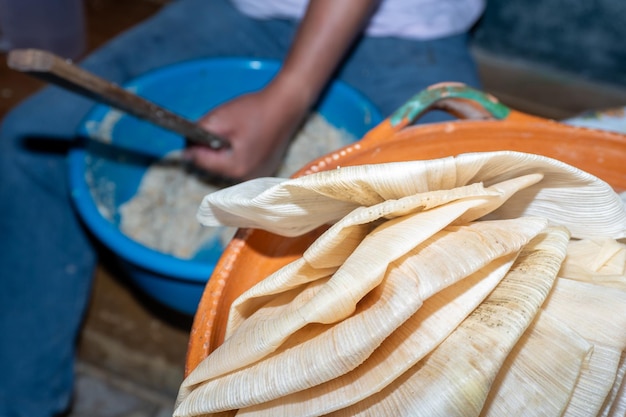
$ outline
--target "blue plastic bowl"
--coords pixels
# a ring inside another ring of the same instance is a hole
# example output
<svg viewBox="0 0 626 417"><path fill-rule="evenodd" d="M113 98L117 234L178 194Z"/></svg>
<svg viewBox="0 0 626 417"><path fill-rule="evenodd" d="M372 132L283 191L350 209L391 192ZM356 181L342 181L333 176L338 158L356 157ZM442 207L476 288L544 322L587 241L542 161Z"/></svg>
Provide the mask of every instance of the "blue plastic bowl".
<svg viewBox="0 0 626 417"><path fill-rule="evenodd" d="M81 124L79 135L82 139L80 146L71 151L69 157L72 197L81 218L94 235L119 258L122 267L133 282L143 291L166 306L186 314L194 314L205 286L224 248L217 242L210 242L192 259L181 259L149 248L124 235L119 229L119 206L134 196L148 164L168 153L184 147L184 138L149 123L119 112L104 105L96 105ZM279 68L279 63L274 61L233 58L196 60L166 67L148 73L128 83L124 87L183 116L195 120L217 105L242 94L260 89L270 80ZM316 110L331 124L347 131L358 139L382 120L380 113L365 97L344 83L336 82L327 90ZM103 135L111 143L102 143L102 139L93 140Z"/></svg>

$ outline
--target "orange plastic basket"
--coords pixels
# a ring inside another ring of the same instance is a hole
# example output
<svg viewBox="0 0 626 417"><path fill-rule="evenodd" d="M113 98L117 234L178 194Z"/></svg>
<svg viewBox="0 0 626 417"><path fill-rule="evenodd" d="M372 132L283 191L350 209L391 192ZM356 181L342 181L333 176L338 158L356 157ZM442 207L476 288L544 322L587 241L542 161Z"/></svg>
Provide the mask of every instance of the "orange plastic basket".
<svg viewBox="0 0 626 417"><path fill-rule="evenodd" d="M539 154L557 159L591 173L604 180L618 191L626 191L626 135L604 131L571 126L511 110L489 95L463 85L447 83L435 85L418 94L391 116L369 132L361 141L313 161L298 172L296 176L343 166L437 158L471 152L509 150ZM304 251L325 229L320 229L295 238L281 237L262 230L240 229L223 254L207 284L193 323L187 354L186 375L222 342L229 308L234 299L262 279L302 255ZM412 125L424 113L434 108L445 110L462 119L450 122L420 125Z"/></svg>

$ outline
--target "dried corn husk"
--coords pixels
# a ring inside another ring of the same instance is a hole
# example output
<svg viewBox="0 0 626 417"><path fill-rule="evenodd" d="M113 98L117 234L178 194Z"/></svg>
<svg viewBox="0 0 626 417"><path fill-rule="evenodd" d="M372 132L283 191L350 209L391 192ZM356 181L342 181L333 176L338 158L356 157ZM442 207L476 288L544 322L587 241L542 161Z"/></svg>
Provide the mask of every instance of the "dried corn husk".
<svg viewBox="0 0 626 417"><path fill-rule="evenodd" d="M525 247L510 271L482 304L445 340L427 357L381 392L351 406L331 414L341 416L389 416L412 415L443 416L479 416L491 385L508 354L534 318L553 284L565 253L569 235L565 229L552 229L548 232L541 234Z"/></svg>
<svg viewBox="0 0 626 417"><path fill-rule="evenodd" d="M613 346L606 345L596 342L592 342L593 349L588 361L582 369L578 380L566 409L562 415L566 417L579 417L600 415L603 407L610 399L611 392L617 381L617 373L622 352Z"/></svg>
<svg viewBox="0 0 626 417"><path fill-rule="evenodd" d="M227 336L239 325L242 320L258 307L267 297L328 275L336 271L341 266L368 234L378 225L378 221L385 218L394 218L414 212L426 211L457 200L481 197L497 197L502 191L485 189L481 184L473 184L469 186L446 190L422 193L397 200L387 200L370 207L358 207L328 229L304 252L303 256L255 285L235 301L230 315ZM522 187L524 183L511 183L509 185Z"/></svg>
<svg viewBox="0 0 626 417"><path fill-rule="evenodd" d="M612 334L625 324L623 317L626 312L623 307L624 299L608 296L590 283L622 290L626 290L626 245L611 238L571 240L566 258L559 273L562 277L587 283L580 286L568 280L563 280L562 291L571 293L570 297L577 301L561 302L561 310L565 315L566 305L570 305L575 310L589 311L593 319L578 323L578 315L571 316L589 340L594 340L594 351L589 366L583 370L578 387L579 392L575 393L564 416L582 416L591 415L608 416L623 380L626 367L624 363L624 330ZM595 294L601 292L590 299L582 298L575 292ZM611 317L612 328L606 328L606 313ZM621 294L611 290L612 295ZM602 302L602 306L594 304Z"/></svg>
<svg viewBox="0 0 626 417"><path fill-rule="evenodd" d="M374 349L420 307L422 302L446 287L474 273L501 256L516 252L542 229L546 223L543 219L524 218L504 221L478 222L467 226L453 227L443 230L391 265L385 280L360 301L358 311L350 317L332 326L308 326L291 337L272 357L239 371L201 384L185 399L194 414L212 412L243 407L280 397L327 381L349 372L370 356ZM297 364L304 370L276 380L275 376L290 363ZM248 325L259 328L252 316L250 321L243 322L242 327L248 335ZM181 404L181 411L187 409ZM281 311L279 317L285 316Z"/></svg>
<svg viewBox="0 0 626 417"><path fill-rule="evenodd" d="M544 306L547 311L581 333L586 338L623 349L626 348L626 322L626 292L616 289L568 279L559 278L556 283L554 289L550 294Z"/></svg>
<svg viewBox="0 0 626 417"><path fill-rule="evenodd" d="M609 417L620 417L626 415L626 383L623 381L621 385L620 390L616 399L616 401L611 408L609 413Z"/></svg>
<svg viewBox="0 0 626 417"><path fill-rule="evenodd" d="M314 229L325 223L334 223L358 206L369 206L383 201L434 190L449 189L469 184L482 182L487 186L509 179L533 173L545 175L543 181L515 196L513 201L492 214L498 218L536 216L549 218L554 224L567 226L575 238L609 237L621 238L626 236L626 212L618 195L603 181L574 167L544 156L508 151L482 153L471 153L442 159L353 166L325 171L290 180L262 179L253 180L206 196L198 210L198 221L209 226L226 225L238 227L262 228L281 235L294 236ZM604 216L595 216L600 206Z"/></svg>
<svg viewBox="0 0 626 417"><path fill-rule="evenodd" d="M579 415L587 395L598 396L590 406L608 415L621 407L623 384L619 347L584 332L559 317L558 302L544 303L545 313L533 320L561 265L569 236L565 229L551 228L527 246L527 241L549 223L568 227L575 237L596 241L624 237L626 213L618 196L603 181L549 158L511 152L497 152L437 160L350 167L287 181L260 180L249 187L229 190L239 201L220 202L207 197L197 216L208 224L222 219L239 227L261 227L280 234L295 235L327 223L332 226L298 259L248 291L232 304L226 342L206 359L182 384L175 415L217 415L242 407L240 415L317 415L330 412L343 415L398 415L425 410L425 415L478 415L492 387L485 414L514 413L524 401L536 401L546 389L519 390L515 401L501 407L498 391L512 392L504 382L552 366L543 376L560 375L558 384L550 384L550 401L535 411L565 410L565 415ZM469 312L500 279L497 274L516 253L507 236L485 240L504 243L507 248L494 247L482 254L484 235L478 244L467 238L445 240L459 231L503 217L534 222L536 232L516 248L526 245L514 268L486 300L463 321ZM560 338L549 341L555 360L544 366L540 360L515 362L515 357L524 357L544 343L547 326ZM617 250L596 256L590 263L596 271L616 263ZM454 375L471 376L465 385L454 385ZM472 250L454 245L463 240ZM446 250L454 255L451 260L442 255ZM539 387L547 378L532 380ZM497 347L485 355L486 345ZM513 377L504 370L516 369ZM419 340L419 349L409 347ZM455 352L469 353L464 359ZM530 214L543 218L522 218ZM464 224L482 218L469 227Z"/></svg>
<svg viewBox="0 0 626 417"><path fill-rule="evenodd" d="M414 241L408 246L417 244L451 222L462 223L476 219L489 211L497 208L518 191L535 183L541 179L541 175L528 175L499 183L485 189L480 183L443 192L430 192L395 200L388 200L371 207L363 207L357 208L323 234L304 253L302 259L297 261L260 282L234 301L230 312L227 335L231 334L244 318L259 305L259 296L263 299L269 296L309 281L316 275L312 274L307 276L304 272L311 272L306 266L321 267L341 266L352 255L357 245L361 245L359 252L355 253L350 264L361 268L360 260L370 264L370 255L362 249L370 247L375 251L374 256L378 255L378 250L372 245L367 246L370 240L375 239L379 243L385 239L401 242L398 228L409 227L403 232ZM376 221L382 218L391 219L417 212L423 212L413 226L397 225L381 233L376 232L366 239L364 235L371 233ZM376 268L381 272L388 266L384 263L385 257L376 261ZM400 248L397 244L390 244L389 249ZM411 227L415 228L415 232L410 235ZM367 284L366 279L359 279L362 283ZM360 244L359 237L365 245ZM347 269L346 264L341 267Z"/></svg>
<svg viewBox="0 0 626 417"><path fill-rule="evenodd" d="M599 415L603 417L620 417L626 415L626 351L622 352L622 356L615 381L611 391L605 402Z"/></svg>
<svg viewBox="0 0 626 417"><path fill-rule="evenodd" d="M532 172L544 174L544 180L536 185L516 194L509 203L490 215L491 218L511 218L525 215L547 217L552 224L566 226L574 238L610 237L619 238L626 236L626 210L620 198L608 184L590 174L557 160L537 155L503 151L499 152L476 153L461 155L463 167L456 171L465 177L459 179L461 183L472 183L480 180L487 186L511 176L519 176ZM602 210L602 216L597 216L598 210Z"/></svg>
<svg viewBox="0 0 626 417"><path fill-rule="evenodd" d="M332 278L313 299L302 305L289 304L289 309L274 318L254 319L244 326L240 324L244 316L241 312L241 306L249 297L249 293L245 293L233 303L229 319L229 337L211 356L201 363L182 385L179 397L183 398L191 386L245 366L271 353L292 334L309 323L333 323L345 318L354 311L357 302L381 281L389 263L399 258L441 229L463 215L471 217L471 210L484 211L485 207L497 208L502 202L502 198L495 198L491 192L477 197L473 196L453 201L426 211L394 218L382 224L369 233L335 273ZM525 178L510 180L494 186L499 187L500 193L507 197L536 180L531 175L530 180ZM240 337L249 337L247 331L253 328L255 335L254 349L250 349L250 343L244 343ZM285 282L282 269L277 274L281 283ZM398 201L390 200L388 205L397 205ZM545 225L545 220L539 220L537 224ZM398 205L405 211L405 206L402 202ZM499 204L494 204L494 197ZM260 287L268 285L263 282Z"/></svg>
<svg viewBox="0 0 626 417"><path fill-rule="evenodd" d="M516 253L497 259L482 269L428 298L419 310L390 335L372 354L367 360L352 371L307 390L299 391L278 399L240 410L238 415L259 417L318 416L343 408L368 397L386 386L436 347L493 289L510 268L517 255Z"/></svg>
<svg viewBox="0 0 626 417"><path fill-rule="evenodd" d="M359 206L370 206L386 201L435 190L447 190L456 188L454 162L450 157L423 164L413 164L409 166L402 163L363 165L322 172L294 179L260 178L230 187L206 196L198 210L198 219L203 224L231 224L243 227L261 228L281 235L290 236L300 235L327 223L334 223Z"/></svg>
<svg viewBox="0 0 626 417"><path fill-rule="evenodd" d="M572 394L581 370L592 351L593 345L587 341L568 326L544 311L540 311L532 324L512 350L499 372L480 415L485 417L516 416L530 417L535 416L561 416L565 409Z"/></svg>
<svg viewBox="0 0 626 417"><path fill-rule="evenodd" d="M574 393L565 414L569 416L580 416L595 415L599 412L615 381L622 351L626 349L626 301L626 292L611 288L567 279L559 278L556 283L544 306L545 310L574 329L594 345L594 351L591 356L587 367L583 369Z"/></svg>
<svg viewBox="0 0 626 417"><path fill-rule="evenodd" d="M568 254L560 272L560 276L580 281L590 282L621 289L626 291L626 244L611 238L600 238L594 239L572 240L568 247Z"/></svg>
<svg viewBox="0 0 626 417"><path fill-rule="evenodd" d="M421 213L400 217L386 222L370 233L341 266L326 285L308 302L298 305L291 303L285 311L278 315L261 318L253 315L235 329L228 339L197 367L182 385L183 389L253 363L274 351L292 334L309 323L334 323L350 315L354 310L357 302L368 292L381 282L388 264L402 256L451 222L468 209L481 203L474 200L461 200ZM255 338L253 345L247 339L251 337Z"/></svg>

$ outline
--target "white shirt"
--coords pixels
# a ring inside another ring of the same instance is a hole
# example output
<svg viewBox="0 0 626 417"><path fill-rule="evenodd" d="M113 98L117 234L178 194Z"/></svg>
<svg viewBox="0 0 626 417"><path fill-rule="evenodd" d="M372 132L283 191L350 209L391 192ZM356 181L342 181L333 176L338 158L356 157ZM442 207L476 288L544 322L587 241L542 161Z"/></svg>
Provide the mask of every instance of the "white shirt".
<svg viewBox="0 0 626 417"><path fill-rule="evenodd" d="M366 34L370 36L387 37L396 37L423 40L439 38L466 32L479 18L485 8L485 0L383 0L377 10L366 29ZM249 16L261 19L276 18L301 19L306 9L307 0L232 0L235 6L243 13ZM361 1L359 0L336 0L340 1Z"/></svg>

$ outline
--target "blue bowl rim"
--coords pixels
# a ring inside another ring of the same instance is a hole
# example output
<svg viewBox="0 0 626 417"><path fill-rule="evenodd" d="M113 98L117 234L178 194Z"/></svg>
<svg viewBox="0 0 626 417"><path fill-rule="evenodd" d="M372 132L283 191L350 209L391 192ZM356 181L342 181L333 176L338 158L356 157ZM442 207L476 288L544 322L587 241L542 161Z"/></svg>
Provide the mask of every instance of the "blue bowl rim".
<svg viewBox="0 0 626 417"><path fill-rule="evenodd" d="M125 235L99 212L92 198L84 198L91 194L84 176L86 169L86 152L83 147L77 146L71 149L68 156L69 178L72 199L83 222L89 230L94 235L121 259L134 266L171 278L205 283L210 277L216 265L189 259L183 259L149 248ZM148 80L185 69L209 64L215 67L239 68L259 70L267 69L276 71L280 66L280 61L269 59L226 57L224 58L205 58L186 61L169 65L149 71L123 84L124 88L132 87ZM382 121L382 116L374 104L360 92L342 81L338 80L333 83L333 87L361 102L367 103L371 114L371 119L374 125ZM78 130L79 137L87 136L85 125L87 121L100 119L111 108L103 104L96 104L89 111L80 123Z"/></svg>
<svg viewBox="0 0 626 417"><path fill-rule="evenodd" d="M87 153L81 149L72 149L69 154L68 158L71 192L72 199L83 223L87 226L89 232L96 236L102 243L119 257L130 264L161 275L185 280L198 281L207 281L216 265L203 262L183 259L154 250L132 239L124 234L100 213L92 198L84 198L91 195L87 182L79 180L84 177L86 167L85 158Z"/></svg>

